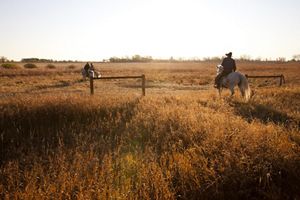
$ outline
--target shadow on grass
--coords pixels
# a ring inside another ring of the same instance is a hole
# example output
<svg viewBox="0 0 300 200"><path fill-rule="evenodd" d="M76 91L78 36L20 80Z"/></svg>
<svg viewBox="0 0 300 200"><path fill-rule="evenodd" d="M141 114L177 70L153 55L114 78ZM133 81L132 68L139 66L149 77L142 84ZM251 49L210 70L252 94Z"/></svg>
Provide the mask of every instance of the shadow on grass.
<svg viewBox="0 0 300 200"><path fill-rule="evenodd" d="M49 89L62 88L71 86L78 83L85 82L81 79L77 79L79 80L71 81L66 81L62 80L57 83L53 85L39 85L35 87L37 88L33 89L32 90L32 91L36 90Z"/></svg>
<svg viewBox="0 0 300 200"><path fill-rule="evenodd" d="M191 90L195 91L202 90L208 90L210 86L209 84L202 85L198 84L183 84L165 83L150 83L146 84L146 88L153 89L160 89L177 90ZM129 88L141 88L141 84L139 83L135 84L119 84L120 87Z"/></svg>
<svg viewBox="0 0 300 200"><path fill-rule="evenodd" d="M106 150L113 150L119 145L122 135L126 128L126 124L134 116L135 108L139 103L139 99L134 100L120 105L109 107L88 107L83 104L73 105L63 102L54 102L39 106L13 105L15 104L2 105L3 112L0 116L0 167L4 164L11 160L21 160L21 158L29 154L41 157L47 157L48 152L56 152L58 148L62 145L67 148L73 148L85 142L88 144L97 141L104 144Z"/></svg>
<svg viewBox="0 0 300 200"><path fill-rule="evenodd" d="M298 127L299 129L300 123L299 119L296 119L291 117L287 114L283 112L281 112L268 105L264 105L251 102L252 103L236 102L232 102L231 106L233 106L235 110L236 114L240 115L241 116L249 122L254 121L252 120L256 119L260 120L263 123L267 123L271 122L276 124L278 125L282 125L286 127Z"/></svg>
<svg viewBox="0 0 300 200"><path fill-rule="evenodd" d="M0 98L5 98L9 96L12 96L25 94L39 92L39 93L44 92L47 90L56 89L61 89L73 86L73 85L81 83L82 83L86 82L81 79L77 79L79 80L69 81L63 81L63 80L53 85L37 85L32 88L26 89L25 90L25 91L12 92L8 93L4 93L0 94Z"/></svg>

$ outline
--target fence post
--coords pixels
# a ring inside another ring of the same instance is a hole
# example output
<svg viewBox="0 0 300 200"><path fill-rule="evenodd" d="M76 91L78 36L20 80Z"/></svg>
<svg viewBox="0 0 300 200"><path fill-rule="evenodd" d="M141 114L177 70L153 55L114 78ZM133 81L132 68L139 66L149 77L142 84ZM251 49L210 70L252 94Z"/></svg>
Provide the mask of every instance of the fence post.
<svg viewBox="0 0 300 200"><path fill-rule="evenodd" d="M90 76L90 94L93 95L94 93L94 89L93 78L94 77Z"/></svg>
<svg viewBox="0 0 300 200"><path fill-rule="evenodd" d="M284 82L285 84L285 79L283 74L281 74L280 79L280 87Z"/></svg>
<svg viewBox="0 0 300 200"><path fill-rule="evenodd" d="M143 73L142 78L142 95L145 96L145 76Z"/></svg>
<svg viewBox="0 0 300 200"><path fill-rule="evenodd" d="M282 79L284 84L285 84L285 78L283 74L282 75Z"/></svg>
<svg viewBox="0 0 300 200"><path fill-rule="evenodd" d="M282 80L283 82L282 76L281 74L280 79L280 86L282 86Z"/></svg>

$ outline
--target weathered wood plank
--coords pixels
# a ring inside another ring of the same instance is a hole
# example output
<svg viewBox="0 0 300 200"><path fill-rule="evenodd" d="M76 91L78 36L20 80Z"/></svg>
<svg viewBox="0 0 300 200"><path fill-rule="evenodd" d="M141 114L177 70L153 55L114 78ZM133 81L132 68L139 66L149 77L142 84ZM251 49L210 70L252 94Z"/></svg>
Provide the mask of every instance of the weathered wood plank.
<svg viewBox="0 0 300 200"><path fill-rule="evenodd" d="M121 76L105 77L98 77L90 78L90 92L92 96L94 93L94 86L93 81L97 79L103 80L104 79L132 79L141 78L142 80L142 86L141 84L142 90L142 95L145 96L145 85L146 79L145 81L145 76L144 74L140 76Z"/></svg>
<svg viewBox="0 0 300 200"><path fill-rule="evenodd" d="M284 82L285 84L285 79L283 74L277 75L246 75L248 74L245 75L247 79L250 78L280 78L279 86L280 85L281 87Z"/></svg>

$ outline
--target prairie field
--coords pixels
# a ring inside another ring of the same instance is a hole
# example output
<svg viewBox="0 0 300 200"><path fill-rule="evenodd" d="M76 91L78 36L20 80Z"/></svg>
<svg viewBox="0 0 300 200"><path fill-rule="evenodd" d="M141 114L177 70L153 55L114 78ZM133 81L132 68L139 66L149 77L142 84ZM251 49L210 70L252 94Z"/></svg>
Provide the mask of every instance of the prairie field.
<svg viewBox="0 0 300 200"><path fill-rule="evenodd" d="M0 67L0 199L296 199L300 199L300 62L237 62L238 71L250 75L265 75L284 74L286 83L279 87L279 79L249 79L253 95L249 102L245 102L237 89L233 98L225 89L220 98L213 86L216 62L204 62L128 63L94 63L95 68L104 76L135 75L146 74L146 96L142 97L141 80L136 79L114 80L95 80L95 93L92 97L89 93L89 80L83 81L81 75L81 69L85 63L55 63L51 66L46 63L37 63L35 68L24 68L24 63L15 63L16 67L8 68Z"/></svg>

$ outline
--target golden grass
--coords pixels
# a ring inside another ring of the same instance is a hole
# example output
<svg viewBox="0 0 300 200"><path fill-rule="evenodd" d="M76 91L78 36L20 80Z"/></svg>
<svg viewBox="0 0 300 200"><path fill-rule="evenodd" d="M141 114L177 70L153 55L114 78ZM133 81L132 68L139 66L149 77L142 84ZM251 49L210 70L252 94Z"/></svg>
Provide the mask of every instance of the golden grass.
<svg viewBox="0 0 300 200"><path fill-rule="evenodd" d="M299 78L297 74L299 65L291 64L282 65L274 64L265 67L276 73L285 73L287 84L280 88L269 82L266 87L255 86L255 94L250 102L246 103L237 95L231 99L227 97L219 98L211 86L205 84L212 83L215 65L207 63L149 63L147 64L95 64L105 75L146 74L148 88L146 97L140 98L140 89L127 85L139 85L134 81L114 82L106 81L99 83L94 96L90 97L88 93L88 83L80 81L79 68L81 64L75 64L78 68L68 69L69 64L57 65L55 69L47 70L43 65L30 71L26 69L13 76L9 76L15 71L1 72L0 122L1 126L0 157L0 199L189 199L299 199L300 171L300 95ZM239 68L252 74L265 66L254 67L252 63L241 63ZM252 82L253 89L256 82Z"/></svg>

